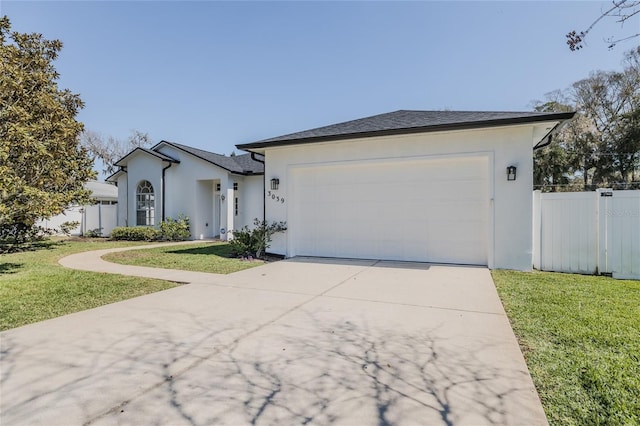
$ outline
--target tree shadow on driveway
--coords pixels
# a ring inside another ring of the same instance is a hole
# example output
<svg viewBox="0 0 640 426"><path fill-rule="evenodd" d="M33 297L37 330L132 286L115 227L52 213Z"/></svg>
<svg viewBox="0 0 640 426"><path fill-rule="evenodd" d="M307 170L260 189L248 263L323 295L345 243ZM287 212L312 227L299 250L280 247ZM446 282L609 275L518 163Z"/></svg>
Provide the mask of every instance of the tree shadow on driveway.
<svg viewBox="0 0 640 426"><path fill-rule="evenodd" d="M167 302L162 310L150 310L151 315L138 305L136 311L98 310L110 314L108 325L99 325L100 314L92 317L97 323L78 334L64 328L65 321L53 322L46 332L25 344L13 339L12 332L1 335L1 409L3 425L45 422L51 424L336 424L519 424L545 423L539 418L526 368L511 361L511 346L496 329L509 326L505 317L499 315L386 304L282 293L262 305L262 315L240 311L247 296L265 300L266 292L222 288L210 293L221 299L191 309L217 309L219 313L208 317ZM119 318L114 312L127 313Z"/></svg>

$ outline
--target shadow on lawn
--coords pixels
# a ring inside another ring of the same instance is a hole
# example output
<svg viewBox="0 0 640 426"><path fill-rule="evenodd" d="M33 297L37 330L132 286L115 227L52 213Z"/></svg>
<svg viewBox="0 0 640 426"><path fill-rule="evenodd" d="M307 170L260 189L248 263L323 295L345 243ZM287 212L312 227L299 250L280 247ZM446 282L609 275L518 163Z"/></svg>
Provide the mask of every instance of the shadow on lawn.
<svg viewBox="0 0 640 426"><path fill-rule="evenodd" d="M3 262L4 263L0 263L0 275L5 274L11 274L15 273L17 269L23 268L23 264L19 263Z"/></svg>
<svg viewBox="0 0 640 426"><path fill-rule="evenodd" d="M166 253L177 254L207 255L213 255L226 258L234 258L231 247L226 244L216 244L214 245L209 245L204 247L200 247L181 249L177 249L166 251Z"/></svg>
<svg viewBox="0 0 640 426"><path fill-rule="evenodd" d="M10 242L4 241L0 241L0 254L6 254L24 252L42 250L50 250L55 248L63 244L63 241L44 240L42 241L37 241L16 245Z"/></svg>

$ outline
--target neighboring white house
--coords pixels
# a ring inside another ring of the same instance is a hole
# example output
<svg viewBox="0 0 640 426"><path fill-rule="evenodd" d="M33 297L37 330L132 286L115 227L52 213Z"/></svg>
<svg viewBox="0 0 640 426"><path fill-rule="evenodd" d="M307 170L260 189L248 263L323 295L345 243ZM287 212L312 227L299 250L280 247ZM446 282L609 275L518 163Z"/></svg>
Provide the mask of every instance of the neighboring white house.
<svg viewBox="0 0 640 426"><path fill-rule="evenodd" d="M175 218L182 214L190 217L191 237L197 239L217 237L228 240L230 231L252 224L255 218L263 219L263 177L264 167L262 157L249 154L234 156L226 156L167 141L162 141L150 149L136 148L116 163L121 169L106 179L118 185L118 226L155 226L168 217Z"/></svg>
<svg viewBox="0 0 640 426"><path fill-rule="evenodd" d="M288 231L275 236L269 251L289 257L299 255L483 265L493 268L532 270L532 222L533 148L545 145L563 122L572 118L573 113L419 111L402 110L237 146L241 149L265 156L266 220L271 221L287 221Z"/></svg>
<svg viewBox="0 0 640 426"><path fill-rule="evenodd" d="M91 191L91 197L95 203L90 205L82 206L72 206L67 209L61 214L40 222L39 226L60 231L62 224L66 222L79 222L78 226L71 230L71 234L76 236L85 235L90 231L100 232L102 236L108 236L113 228L116 226L116 215L118 196L118 189L113 184L94 181L89 181L84 185L85 189Z"/></svg>

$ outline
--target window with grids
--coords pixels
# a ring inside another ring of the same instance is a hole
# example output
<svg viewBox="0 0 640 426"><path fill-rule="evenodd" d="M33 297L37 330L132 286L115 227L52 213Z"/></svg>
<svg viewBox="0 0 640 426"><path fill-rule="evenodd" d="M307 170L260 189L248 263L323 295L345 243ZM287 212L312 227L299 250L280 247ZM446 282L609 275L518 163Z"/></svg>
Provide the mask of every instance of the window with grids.
<svg viewBox="0 0 640 426"><path fill-rule="evenodd" d="M151 183L145 180L138 185L136 195L137 225L142 226L153 226L155 219L155 196L153 187Z"/></svg>

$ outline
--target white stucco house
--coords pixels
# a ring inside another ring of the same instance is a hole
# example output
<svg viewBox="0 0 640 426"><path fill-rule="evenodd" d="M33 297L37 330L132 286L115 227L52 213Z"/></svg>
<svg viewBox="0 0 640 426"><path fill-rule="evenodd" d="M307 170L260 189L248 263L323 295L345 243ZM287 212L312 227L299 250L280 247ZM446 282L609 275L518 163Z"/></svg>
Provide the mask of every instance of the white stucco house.
<svg viewBox="0 0 640 426"><path fill-rule="evenodd" d="M250 153L229 157L163 140L150 149L136 148L119 161L120 170L107 179L118 185L118 226L156 225L164 218L185 214L191 218L192 238L231 238L229 231L252 224L254 218L287 223L287 231L274 235L269 252L287 257L309 256L375 259L481 265L496 268L532 270L532 224L533 150L549 143L554 134L575 113L420 111L401 110L236 146Z"/></svg>
<svg viewBox="0 0 640 426"><path fill-rule="evenodd" d="M265 157L266 221L287 221L288 231L275 236L269 251L289 257L297 255L466 264L521 270L532 270L532 225L533 149L548 144L558 128L575 113L416 111L402 110L236 146L240 149Z"/></svg>
<svg viewBox="0 0 640 426"><path fill-rule="evenodd" d="M167 141L162 141L149 149L136 148L116 163L120 169L106 180L116 183L118 190L118 226L156 226L167 217L177 218L181 214L190 217L191 238L198 239L218 237L226 240L230 231L253 223L254 218L263 219L263 179L264 167L261 155L247 154L235 156L226 156Z"/></svg>

